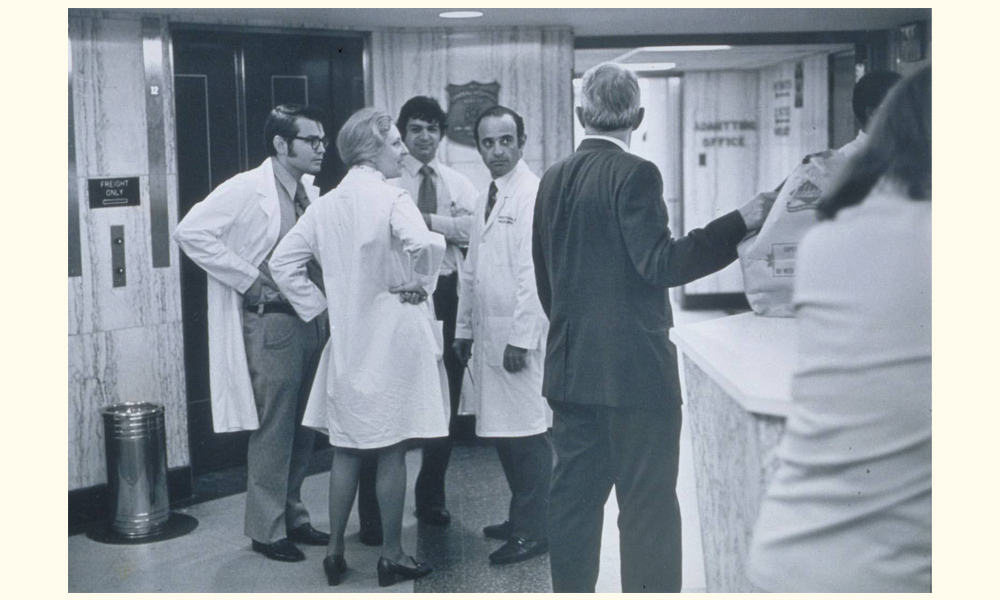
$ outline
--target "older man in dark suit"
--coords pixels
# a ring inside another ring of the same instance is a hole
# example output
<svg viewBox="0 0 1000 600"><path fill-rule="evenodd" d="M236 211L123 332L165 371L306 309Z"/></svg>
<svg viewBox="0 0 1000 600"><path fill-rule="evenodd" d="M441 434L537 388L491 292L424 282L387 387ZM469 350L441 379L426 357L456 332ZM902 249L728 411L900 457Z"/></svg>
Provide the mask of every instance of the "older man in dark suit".
<svg viewBox="0 0 1000 600"><path fill-rule="evenodd" d="M605 63L591 69L583 76L583 102L576 112L587 133L575 154L547 170L540 182L533 225L533 255L539 298L550 321L543 391L554 413L553 440L557 458L550 494L549 523L552 582L554 592L593 592L597 580L604 506L613 485L618 498L622 591L677 592L681 586L681 526L676 491L681 404L676 352L666 335L673 321L665 289L690 282L721 269L736 259L736 243L761 226L775 195L762 193L740 208L679 239L672 239L662 195L662 178L655 164L627 152L631 134L643 120L636 75L617 64Z"/></svg>

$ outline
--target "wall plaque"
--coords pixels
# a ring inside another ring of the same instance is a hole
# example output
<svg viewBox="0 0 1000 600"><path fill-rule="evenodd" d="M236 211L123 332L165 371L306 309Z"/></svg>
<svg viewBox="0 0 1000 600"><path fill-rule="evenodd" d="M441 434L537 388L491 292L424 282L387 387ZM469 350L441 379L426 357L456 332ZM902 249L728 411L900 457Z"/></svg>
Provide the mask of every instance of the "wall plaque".
<svg viewBox="0 0 1000 600"><path fill-rule="evenodd" d="M126 178L88 179L88 192L90 208L98 208L122 206L140 206L140 181L139 177L130 177Z"/></svg>
<svg viewBox="0 0 1000 600"><path fill-rule="evenodd" d="M499 82L483 83L473 81L463 85L447 84L449 103L447 118L447 135L449 139L457 143L469 146L475 146L473 127L478 117L484 110L498 104L498 95L500 87Z"/></svg>

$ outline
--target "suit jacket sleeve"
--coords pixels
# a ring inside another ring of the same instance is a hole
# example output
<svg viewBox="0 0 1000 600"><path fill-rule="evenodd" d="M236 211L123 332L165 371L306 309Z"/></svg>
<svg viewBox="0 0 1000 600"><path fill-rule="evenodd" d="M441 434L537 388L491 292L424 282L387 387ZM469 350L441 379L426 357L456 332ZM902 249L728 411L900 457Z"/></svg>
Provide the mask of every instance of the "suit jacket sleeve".
<svg viewBox="0 0 1000 600"><path fill-rule="evenodd" d="M317 286L309 279L306 266L309 260L318 256L316 241L317 237L315 216L317 212L314 205L311 210L307 210L288 233L280 241L269 260L270 272L280 290L303 320L308 322L323 312L327 306L326 298Z"/></svg>
<svg viewBox="0 0 1000 600"><path fill-rule="evenodd" d="M622 237L633 265L641 277L650 285L672 287L685 284L722 269L737 258L736 245L747 233L745 224L738 211L731 212L713 221L702 229L694 229L685 236L672 240L668 224L668 216L662 197L662 181L659 171L652 162L644 161L636 165L627 177L616 199L616 210Z"/></svg>
<svg viewBox="0 0 1000 600"><path fill-rule="evenodd" d="M542 230L544 226L542 214L542 209L544 202L544 185L540 185L534 204L534 216L532 224L532 239L531 248L536 286L536 291L542 308L546 316L551 319L551 287L545 262L542 237Z"/></svg>
<svg viewBox="0 0 1000 600"><path fill-rule="evenodd" d="M211 276L242 294L252 285L259 275L258 267L245 260L223 242L223 237L238 219L247 202L256 201L256 190L242 178L226 182L193 207L175 229L174 238L187 256Z"/></svg>

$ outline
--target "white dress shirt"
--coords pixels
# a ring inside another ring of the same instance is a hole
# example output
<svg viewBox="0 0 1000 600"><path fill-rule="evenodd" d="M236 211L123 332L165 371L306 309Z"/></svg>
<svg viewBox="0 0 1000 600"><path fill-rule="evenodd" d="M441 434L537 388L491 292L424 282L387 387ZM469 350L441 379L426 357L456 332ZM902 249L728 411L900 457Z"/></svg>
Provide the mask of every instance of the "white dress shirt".
<svg viewBox="0 0 1000 600"><path fill-rule="evenodd" d="M462 262L461 248L468 245L478 193L468 178L435 158L428 164L434 171L433 178L437 195L437 210L435 214L430 215L430 230L442 234L447 241L447 250L439 272L443 276L456 272ZM408 191L413 201L417 201L422 178L419 170L425 165L411 155L406 155L403 161L403 171L401 176L388 182Z"/></svg>

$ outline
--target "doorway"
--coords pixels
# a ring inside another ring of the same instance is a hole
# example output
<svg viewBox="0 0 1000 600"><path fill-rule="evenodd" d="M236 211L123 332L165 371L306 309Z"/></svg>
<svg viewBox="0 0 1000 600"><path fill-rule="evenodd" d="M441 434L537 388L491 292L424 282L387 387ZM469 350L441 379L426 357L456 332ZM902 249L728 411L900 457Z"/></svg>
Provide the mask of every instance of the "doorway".
<svg viewBox="0 0 1000 600"><path fill-rule="evenodd" d="M264 120L275 105L293 102L321 107L326 113L325 131L332 137L353 112L365 106L364 60L366 41L364 34L342 33L270 32L192 27L176 27L172 32L177 132L179 218L183 218L194 204L205 198L216 186L239 173L258 166L267 156L263 132ZM197 475L245 464L249 432L218 434L213 432L210 400L206 282L206 274L182 253L180 266L189 435L192 472ZM347 171L336 152L327 152L316 183L324 193L336 186Z"/></svg>
<svg viewBox="0 0 1000 600"><path fill-rule="evenodd" d="M833 35L739 35L692 38L576 39L574 94L579 105L580 76L589 68L606 60L629 66L637 75L646 117L640 129L633 133L631 152L655 163L663 175L664 195L673 236L681 236L738 207L760 190L771 189L808 154L840 146L854 138L856 130L850 99L854 81L874 59L873 41L859 31ZM685 309L749 310L738 263L725 269L670 291L671 302ZM577 143L584 132L577 122L574 132Z"/></svg>

